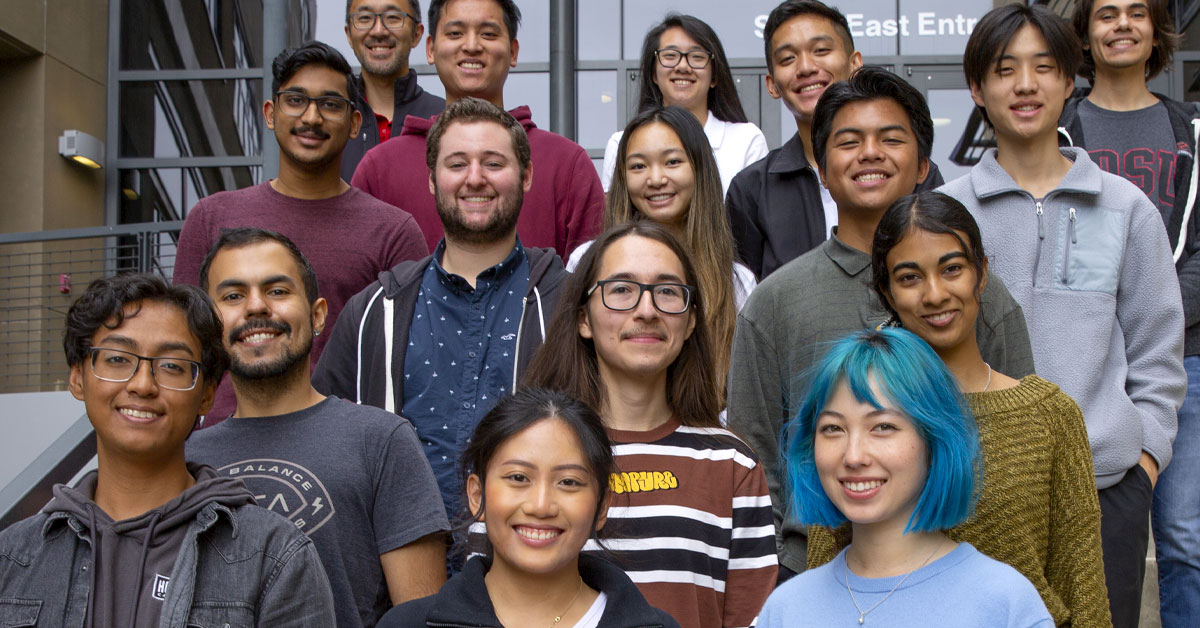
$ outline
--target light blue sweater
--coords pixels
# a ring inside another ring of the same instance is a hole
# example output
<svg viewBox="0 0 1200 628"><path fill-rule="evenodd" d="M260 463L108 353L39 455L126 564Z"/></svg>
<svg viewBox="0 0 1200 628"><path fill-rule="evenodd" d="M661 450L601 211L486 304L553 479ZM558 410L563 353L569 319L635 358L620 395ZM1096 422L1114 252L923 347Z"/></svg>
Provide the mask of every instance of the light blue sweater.
<svg viewBox="0 0 1200 628"><path fill-rule="evenodd" d="M1139 189L1121 177L1102 171L1081 148L1062 148L1063 155L1075 162L1058 186L1039 201L1022 189L997 162L995 148L986 152L968 174L938 189L962 202L978 221L991 271L999 275L1022 307L1029 331L1037 375L1057 384L1082 407L1089 437L1098 489L1115 485L1146 450L1163 469L1169 462L1177 424L1176 413L1187 389L1183 363L1183 308L1164 224L1156 208Z"/></svg>
<svg viewBox="0 0 1200 628"><path fill-rule="evenodd" d="M961 543L952 552L912 573L894 593L884 599L904 576L885 578L863 578L847 572L845 549L831 562L798 575L777 588L768 599L759 616L757 628L826 628L832 626L856 626L860 611L855 606L847 589L847 580L859 608L865 611L878 604L864 619L864 628L1053 628L1054 624L1034 586L1012 567L989 558L967 543Z"/></svg>

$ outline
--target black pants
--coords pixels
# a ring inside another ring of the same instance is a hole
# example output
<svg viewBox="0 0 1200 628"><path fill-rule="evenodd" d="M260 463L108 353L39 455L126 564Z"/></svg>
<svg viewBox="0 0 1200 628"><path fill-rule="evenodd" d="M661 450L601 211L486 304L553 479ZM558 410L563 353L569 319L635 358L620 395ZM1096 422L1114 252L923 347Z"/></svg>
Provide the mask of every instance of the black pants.
<svg viewBox="0 0 1200 628"><path fill-rule="evenodd" d="M1153 491L1148 475L1140 465L1134 465L1119 483L1098 492L1101 511L1101 534L1104 568L1114 628L1137 628L1140 620L1141 601L1149 536L1149 517Z"/></svg>

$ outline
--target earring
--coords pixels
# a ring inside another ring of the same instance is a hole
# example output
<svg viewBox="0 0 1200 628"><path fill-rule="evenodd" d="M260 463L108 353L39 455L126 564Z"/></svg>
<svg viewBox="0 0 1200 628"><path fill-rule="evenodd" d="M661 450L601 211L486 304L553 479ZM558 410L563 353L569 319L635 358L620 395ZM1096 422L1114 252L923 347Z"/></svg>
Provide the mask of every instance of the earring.
<svg viewBox="0 0 1200 628"><path fill-rule="evenodd" d="M320 330L314 330L313 332L313 336L315 337L320 335Z"/></svg>

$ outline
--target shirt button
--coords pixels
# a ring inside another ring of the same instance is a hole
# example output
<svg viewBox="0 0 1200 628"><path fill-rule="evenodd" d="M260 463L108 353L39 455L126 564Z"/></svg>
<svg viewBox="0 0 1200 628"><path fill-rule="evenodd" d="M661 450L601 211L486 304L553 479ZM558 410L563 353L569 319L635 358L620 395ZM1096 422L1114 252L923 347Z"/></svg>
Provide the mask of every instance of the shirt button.
<svg viewBox="0 0 1200 628"><path fill-rule="evenodd" d="M474 351L470 351L468 355L472 358L476 357L476 352Z"/></svg>
<svg viewBox="0 0 1200 628"><path fill-rule="evenodd" d="M468 402L463 402L462 407L465 409L469 409L470 407L470 403Z"/></svg>

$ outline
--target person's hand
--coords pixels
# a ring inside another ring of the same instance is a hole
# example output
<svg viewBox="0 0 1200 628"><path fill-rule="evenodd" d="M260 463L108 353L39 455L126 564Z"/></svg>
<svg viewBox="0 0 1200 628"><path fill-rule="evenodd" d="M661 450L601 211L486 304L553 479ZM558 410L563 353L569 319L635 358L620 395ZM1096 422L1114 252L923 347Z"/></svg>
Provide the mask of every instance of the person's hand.
<svg viewBox="0 0 1200 628"><path fill-rule="evenodd" d="M1152 488L1156 485L1159 473L1159 468L1157 463L1151 455L1144 451L1143 451L1139 459L1138 463L1146 472L1151 484Z"/></svg>

